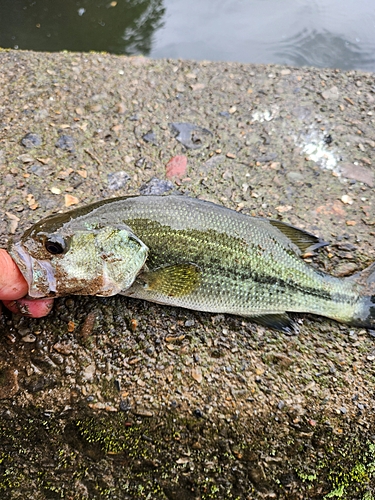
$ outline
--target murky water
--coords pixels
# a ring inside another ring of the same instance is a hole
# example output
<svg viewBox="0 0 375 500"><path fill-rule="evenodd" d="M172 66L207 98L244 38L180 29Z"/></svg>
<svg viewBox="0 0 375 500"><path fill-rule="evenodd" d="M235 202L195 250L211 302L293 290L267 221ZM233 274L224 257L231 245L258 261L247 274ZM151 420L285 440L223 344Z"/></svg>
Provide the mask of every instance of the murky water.
<svg viewBox="0 0 375 500"><path fill-rule="evenodd" d="M375 0L119 0L115 1L87 0L0 0L0 47L53 51L62 50L87 51L91 50L130 54L143 54L155 57L187 58L264 63L277 63L301 66L306 65L375 71Z"/></svg>

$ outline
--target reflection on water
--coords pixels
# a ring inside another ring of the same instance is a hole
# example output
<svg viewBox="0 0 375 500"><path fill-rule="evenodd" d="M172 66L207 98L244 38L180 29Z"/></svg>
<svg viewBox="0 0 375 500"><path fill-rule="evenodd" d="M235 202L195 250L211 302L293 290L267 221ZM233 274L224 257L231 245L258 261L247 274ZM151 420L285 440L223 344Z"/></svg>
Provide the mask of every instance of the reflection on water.
<svg viewBox="0 0 375 500"><path fill-rule="evenodd" d="M0 47L55 51L62 50L87 51L107 51L113 53L142 54L157 58L164 57L236 61L245 62L290 64L299 66L308 65L346 69L361 69L375 71L375 0L252 0L0 0Z"/></svg>
<svg viewBox="0 0 375 500"><path fill-rule="evenodd" d="M163 0L78 0L0 0L0 47L15 48L43 51L59 51L63 50L78 51L107 51L112 53L135 54L149 54L152 46L152 37L156 30L162 27L162 18L165 12L163 5Z"/></svg>

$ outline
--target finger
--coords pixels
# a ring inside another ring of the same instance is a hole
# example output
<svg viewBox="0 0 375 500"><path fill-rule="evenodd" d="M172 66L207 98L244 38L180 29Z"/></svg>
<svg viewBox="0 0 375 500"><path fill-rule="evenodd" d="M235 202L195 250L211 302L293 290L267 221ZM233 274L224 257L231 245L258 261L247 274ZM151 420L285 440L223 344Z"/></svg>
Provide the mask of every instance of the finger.
<svg viewBox="0 0 375 500"><path fill-rule="evenodd" d="M4 300L3 302L6 307L14 313L24 315L35 318L39 318L47 315L51 310L53 306L53 299L44 299L36 300L22 299L17 300Z"/></svg>
<svg viewBox="0 0 375 500"><path fill-rule="evenodd" d="M0 249L0 300L9 300L21 298L27 294L28 290L28 286L17 266L5 249Z"/></svg>

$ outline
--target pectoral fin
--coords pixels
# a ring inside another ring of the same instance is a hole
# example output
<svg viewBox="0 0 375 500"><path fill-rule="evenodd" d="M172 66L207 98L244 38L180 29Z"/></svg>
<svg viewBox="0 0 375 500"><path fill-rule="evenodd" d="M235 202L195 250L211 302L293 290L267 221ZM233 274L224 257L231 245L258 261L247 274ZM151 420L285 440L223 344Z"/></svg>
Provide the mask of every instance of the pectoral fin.
<svg viewBox="0 0 375 500"><path fill-rule="evenodd" d="M178 264L160 268L152 271L147 271L140 274L137 278L137 282L143 284L144 288L157 292L170 297L179 297L187 295L197 288L200 282L200 271L199 267L193 264Z"/></svg>

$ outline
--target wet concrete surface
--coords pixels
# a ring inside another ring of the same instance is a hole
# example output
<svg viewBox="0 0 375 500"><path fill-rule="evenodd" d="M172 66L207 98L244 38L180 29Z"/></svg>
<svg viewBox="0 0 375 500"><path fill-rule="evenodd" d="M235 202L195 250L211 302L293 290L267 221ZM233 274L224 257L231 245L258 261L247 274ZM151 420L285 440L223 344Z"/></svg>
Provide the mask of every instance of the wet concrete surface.
<svg viewBox="0 0 375 500"><path fill-rule="evenodd" d="M58 299L50 316L36 320L4 313L0 320L0 491L3 498L59 498L246 499L255 498L374 498L375 468L375 333L307 315L294 316L300 327L299 335L287 336L241 318L165 307L117 296L112 298L74 297ZM375 135L374 124L375 83L373 74L304 68L130 58L99 54L45 54L3 50L0 54L0 233L2 246L43 216L106 197L172 190L213 201L248 214L277 218L315 233L332 243L311 258L312 264L340 277L362 269L375 259L374 166ZM187 165L174 177L166 167L174 156L187 156ZM178 130L170 124L189 124Z"/></svg>

